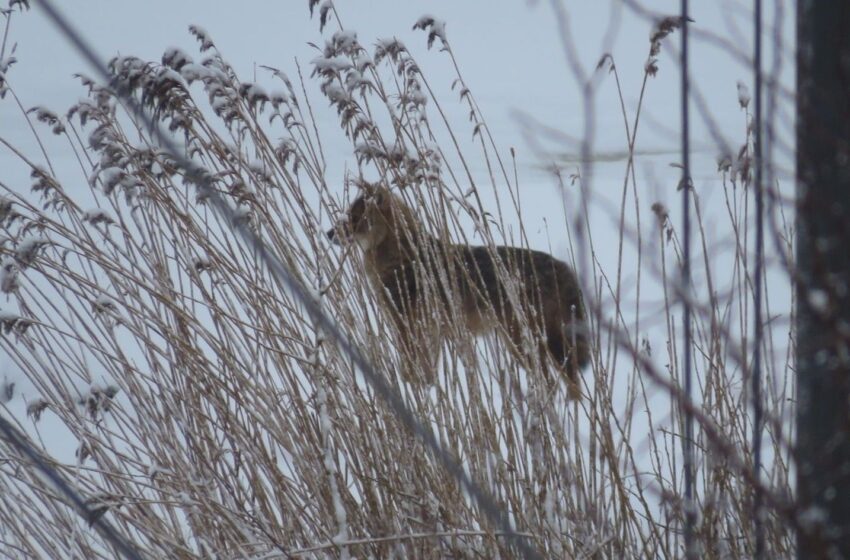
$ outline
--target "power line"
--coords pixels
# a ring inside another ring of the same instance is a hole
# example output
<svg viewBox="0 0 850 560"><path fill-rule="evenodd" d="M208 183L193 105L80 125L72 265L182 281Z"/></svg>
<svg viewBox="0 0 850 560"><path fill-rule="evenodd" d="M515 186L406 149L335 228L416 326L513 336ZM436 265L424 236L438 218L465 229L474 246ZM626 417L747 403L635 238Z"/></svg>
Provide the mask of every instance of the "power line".
<svg viewBox="0 0 850 560"><path fill-rule="evenodd" d="M130 560L143 560L139 554L124 537L120 535L104 517L97 515L54 467L47 463L42 456L10 422L0 415L0 430L4 439L20 452L38 468L42 473L72 504L84 519L90 522L103 537L115 546L118 551Z"/></svg>
<svg viewBox="0 0 850 560"><path fill-rule="evenodd" d="M754 21L754 72L755 76L754 125L755 193L756 215L756 237L754 283L754 327L753 370L751 376L753 408L753 477L755 481L760 481L763 413L761 395L762 343L763 336L762 313L762 286L764 251L764 227L763 220L764 212L763 189L762 133L762 0L755 0ZM755 544L755 559L759 560L764 557L765 540L764 529L762 520L763 510L761 487L757 483L753 489L753 501Z"/></svg>
<svg viewBox="0 0 850 560"><path fill-rule="evenodd" d="M180 154L177 146L146 113L127 89L117 82L97 55L84 39L57 10L50 0L36 0L47 15L77 50L112 88L133 115L144 123L175 163L185 171L185 178L203 192L214 209L229 226L255 253L281 287L290 291L304 306L310 316L337 344L359 369L367 381L407 428L415 434L471 497L476 504L517 547L525 558L534 559L542 558L538 551L514 530L508 517L488 494L440 444L433 432L425 425L418 421L399 395L368 361L362 351L349 340L333 320L328 316L300 282L269 249L259 236L239 220L235 212L219 193L211 186L208 172Z"/></svg>
<svg viewBox="0 0 850 560"><path fill-rule="evenodd" d="M683 223L683 259L681 277L681 290L684 306L683 318L684 338L684 392L688 403L692 403L692 357L691 350L692 336L690 290L691 279L690 260L691 231L690 216L690 197L691 189L689 119L689 66L688 35L689 7L688 0L682 0L680 12L682 41L681 60L681 120L682 180L681 179ZM687 560L693 560L697 558L694 533L696 522L696 509L694 499L693 421L693 416L688 406L685 411L685 434L682 441L683 451L685 494L684 504L685 526L685 552Z"/></svg>

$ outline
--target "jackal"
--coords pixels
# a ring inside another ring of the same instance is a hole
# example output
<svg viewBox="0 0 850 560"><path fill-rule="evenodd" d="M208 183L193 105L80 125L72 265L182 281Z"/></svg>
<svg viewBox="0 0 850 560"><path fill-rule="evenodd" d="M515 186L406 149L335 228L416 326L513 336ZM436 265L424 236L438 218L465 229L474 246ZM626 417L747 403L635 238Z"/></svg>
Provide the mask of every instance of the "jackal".
<svg viewBox="0 0 850 560"><path fill-rule="evenodd" d="M543 252L506 246L491 247L449 243L431 235L413 210L399 197L384 187L366 184L342 218L326 233L334 243L355 242L363 251L365 272L378 297L382 309L393 321L401 358L418 362L403 367L403 376L410 381L422 381L412 372L425 370L432 380L436 373L434 338L440 339L451 332L476 335L494 329L502 335L515 358L528 370L538 358L548 378L547 354L566 378L569 397L580 398L578 374L590 361L585 311L579 286L574 272L567 264Z"/></svg>

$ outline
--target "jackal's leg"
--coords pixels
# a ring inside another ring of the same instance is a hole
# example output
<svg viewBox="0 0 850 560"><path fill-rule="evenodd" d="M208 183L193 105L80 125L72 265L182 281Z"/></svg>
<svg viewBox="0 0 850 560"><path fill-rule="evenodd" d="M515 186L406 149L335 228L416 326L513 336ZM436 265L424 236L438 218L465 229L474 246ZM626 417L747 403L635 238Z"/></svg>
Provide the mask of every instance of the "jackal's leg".
<svg viewBox="0 0 850 560"><path fill-rule="evenodd" d="M578 400L582 397L580 383L578 377L579 366L578 357L575 353L572 343L567 338L565 329L560 325L546 329L546 349L551 356L556 366L561 373L567 384L567 391L569 399Z"/></svg>
<svg viewBox="0 0 850 560"><path fill-rule="evenodd" d="M532 355L524 336L520 323L513 315L502 319L512 346L512 352L520 363L528 370L532 370L535 366L535 357L538 360L544 376L549 383L558 383L561 378L567 383L567 394L570 399L577 400L581 398L582 394L578 377L579 368L570 343L566 339L565 330L560 326L551 329L548 324L541 334L536 328L532 328L533 344L536 348L537 355ZM553 375L550 371L549 358L554 362L556 371Z"/></svg>
<svg viewBox="0 0 850 560"><path fill-rule="evenodd" d="M406 316L397 315L395 319L396 345L400 357L401 377L407 382L419 384L431 384L436 381L440 347L431 327L414 314Z"/></svg>
<svg viewBox="0 0 850 560"><path fill-rule="evenodd" d="M544 342L540 334L534 332L534 328L530 333L523 333L523 326L512 312L509 316L500 318L501 321L507 332L510 344L511 351L517 361L529 372L535 369L538 360L546 379L551 379L547 366L547 355L548 351ZM537 346L537 351L532 350L533 346ZM532 340L527 340L528 336L532 337Z"/></svg>

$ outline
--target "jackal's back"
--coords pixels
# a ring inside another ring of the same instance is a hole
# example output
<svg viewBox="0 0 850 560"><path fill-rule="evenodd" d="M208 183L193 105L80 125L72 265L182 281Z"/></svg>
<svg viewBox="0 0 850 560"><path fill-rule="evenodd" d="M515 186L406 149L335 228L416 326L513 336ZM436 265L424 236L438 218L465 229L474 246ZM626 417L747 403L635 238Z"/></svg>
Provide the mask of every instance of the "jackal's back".
<svg viewBox="0 0 850 560"><path fill-rule="evenodd" d="M555 330L564 332L560 346L571 346L575 342L575 358L579 368L585 367L589 360L589 350L586 339L585 314L582 295L575 273L567 264L546 253L534 250L503 246L492 248L477 246L455 245L455 251L460 262L463 275L460 285L465 305L473 304L480 309L492 308L499 318L505 318L516 312L508 291L515 290L516 301L527 318L550 333ZM566 353L567 349L563 348L558 353ZM502 266L501 273L497 258Z"/></svg>

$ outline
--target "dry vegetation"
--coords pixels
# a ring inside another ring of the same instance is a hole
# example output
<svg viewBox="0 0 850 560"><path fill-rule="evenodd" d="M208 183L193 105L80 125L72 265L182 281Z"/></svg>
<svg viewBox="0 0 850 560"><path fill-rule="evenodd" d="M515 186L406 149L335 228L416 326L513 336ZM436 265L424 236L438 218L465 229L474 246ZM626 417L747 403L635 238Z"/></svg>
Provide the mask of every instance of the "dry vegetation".
<svg viewBox="0 0 850 560"><path fill-rule="evenodd" d="M28 402L29 419L14 418L47 455L39 426L60 426L78 443L77 463L53 465L148 558L488 558L516 556L508 541L388 408L342 353L208 206L206 199L110 90L82 77L89 96L61 116L39 107L26 112L39 136L51 132L65 138L97 207L82 207L51 169L18 157L32 168L30 193L1 181L2 348L40 394ZM203 29L191 28L200 45L199 59L172 49L157 63L126 57L111 60L110 70L212 177L214 186L300 280L442 443L509 514L513 527L547 558L671 558L683 555L681 350L680 237L664 206L643 200L630 158L624 171L619 253L641 250L637 271L601 268L587 206L576 205L584 219L549 234L575 242L596 340L592 367L585 375L587 400L571 404L533 371L521 371L496 338L472 344L459 332L443 353L437 385L425 388L404 383L397 375L399 361L354 251L332 248L322 234L349 196L325 180L326 162L315 118L300 81L319 80L359 162L349 177L391 184L419 208L432 231L457 240L526 245L522 232L507 234L522 205L514 167L498 153L473 96L458 73L456 92L469 110L477 149L462 151L454 132L460 124L445 122L438 98L402 43L387 39L368 47L351 32L334 32L308 76L293 79L270 68L278 93L240 79ZM690 297L694 307L697 537L704 558L743 558L753 555L750 396L747 391L753 297L750 132L739 152L722 164L725 242L713 247L703 228L699 193L694 192L698 255ZM7 444L0 444L0 547L11 558L113 558L115 552ZM765 467L762 476L768 557L788 557L793 549L790 512L791 319L775 274L765 286L770 324L765 342ZM652 347L636 317L654 304L637 297L634 310L619 303L626 277L657 283L664 298L656 316L666 346ZM441 22L423 17L418 26L456 69ZM778 202L770 208L776 250L791 255L790 235ZM647 80L657 71L657 45L676 25L666 25L648 46ZM581 176L558 183L565 195L580 201ZM327 2L315 8L323 27L336 24L334 9ZM709 257L721 251L731 272L717 279ZM470 160L485 162L490 175L482 184L468 169ZM493 189L500 206L484 207L479 189ZM642 240L625 225L635 220L656 238ZM14 68L8 71L6 104L14 97ZM615 69L607 56L597 72Z"/></svg>

